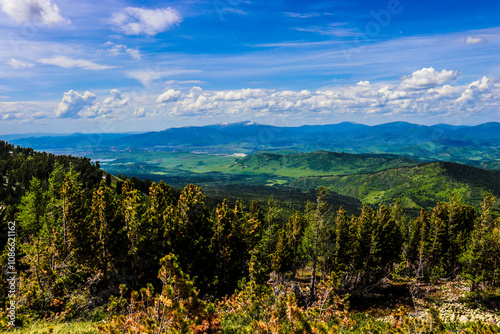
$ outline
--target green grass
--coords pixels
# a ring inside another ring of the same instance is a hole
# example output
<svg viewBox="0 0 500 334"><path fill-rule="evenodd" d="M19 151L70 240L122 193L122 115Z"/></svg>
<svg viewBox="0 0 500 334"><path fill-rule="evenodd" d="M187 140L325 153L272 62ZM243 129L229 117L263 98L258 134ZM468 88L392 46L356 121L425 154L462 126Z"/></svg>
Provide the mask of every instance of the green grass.
<svg viewBox="0 0 500 334"><path fill-rule="evenodd" d="M96 323L88 321L77 321L65 323L61 322L38 321L31 324L16 330L0 330L0 334L14 333L31 334L43 334L47 333L56 334L98 334L99 332L95 326Z"/></svg>

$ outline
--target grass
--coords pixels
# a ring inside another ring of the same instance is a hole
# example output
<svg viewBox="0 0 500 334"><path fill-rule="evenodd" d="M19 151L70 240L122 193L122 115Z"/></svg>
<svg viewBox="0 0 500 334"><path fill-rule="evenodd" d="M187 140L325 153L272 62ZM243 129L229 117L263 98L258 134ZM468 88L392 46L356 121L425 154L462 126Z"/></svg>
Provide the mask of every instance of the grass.
<svg viewBox="0 0 500 334"><path fill-rule="evenodd" d="M99 332L95 326L95 322L86 321L70 322L69 323L63 322L36 321L36 322L18 329L16 330L0 330L0 334L14 333L31 334L44 334L48 333L55 334L98 334Z"/></svg>

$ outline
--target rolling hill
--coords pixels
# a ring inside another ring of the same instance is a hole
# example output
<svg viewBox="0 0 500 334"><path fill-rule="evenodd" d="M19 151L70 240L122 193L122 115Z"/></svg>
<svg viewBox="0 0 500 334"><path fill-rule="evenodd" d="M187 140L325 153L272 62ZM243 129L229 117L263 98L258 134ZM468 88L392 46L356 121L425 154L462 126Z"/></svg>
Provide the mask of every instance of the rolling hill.
<svg viewBox="0 0 500 334"><path fill-rule="evenodd" d="M378 172L359 174L331 176L312 176L295 179L292 186L304 189L313 189L323 185L331 190L342 195L355 198L364 203L377 205L384 204L388 205L393 203L396 198L400 198L406 208L432 207L437 201L448 201L452 194L456 194L463 202L478 207L485 191L491 192L496 196L500 196L500 171L489 171L465 165L447 162L433 162L416 166L400 167Z"/></svg>
<svg viewBox="0 0 500 334"><path fill-rule="evenodd" d="M353 154L324 151L317 151L309 153L304 153L282 154L278 152L260 152L250 155L239 160L234 164L230 168L231 173L248 173L265 174L289 177L314 176L327 175L340 175L370 172L405 166L412 166L420 163L419 162L398 156L390 155L362 154Z"/></svg>

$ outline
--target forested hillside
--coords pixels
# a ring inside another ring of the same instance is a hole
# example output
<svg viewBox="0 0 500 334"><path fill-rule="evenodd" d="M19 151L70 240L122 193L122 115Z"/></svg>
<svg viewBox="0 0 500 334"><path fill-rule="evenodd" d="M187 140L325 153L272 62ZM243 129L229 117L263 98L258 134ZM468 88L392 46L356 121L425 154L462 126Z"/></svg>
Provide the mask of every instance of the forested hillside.
<svg viewBox="0 0 500 334"><path fill-rule="evenodd" d="M435 204L431 210L422 210L416 219L407 218L401 200L373 209L364 205L359 215L348 215L344 209L334 209L326 187L317 187L315 201L307 203L305 209L284 216L282 204L271 196L263 206L254 201L247 206L237 202L233 205L224 200L211 209L201 187L189 183L179 194L164 182L152 183L146 192L129 179L119 184L110 177L103 180L97 167L89 163L87 168L70 167L73 158L46 155L4 144L7 149L6 159L17 159L21 169L47 156L46 174L33 173L21 199L12 211L17 226L16 263L19 272L17 290L17 325L28 324L37 319L68 321L85 318L99 323L94 329L104 333L331 333L346 331L363 333L412 332L433 333L461 331L481 333L498 331L498 292L500 268L500 219L496 197L488 193L484 193L479 209L460 202L456 195ZM468 292L463 301L482 309L464 319L440 305L433 304L429 289L438 289L449 280L466 283ZM82 176L91 170L100 182L96 187ZM2 285L0 290L2 306L7 307L9 300L6 287ZM10 251L6 246L1 263L5 263ZM8 326L7 316L2 314L1 325ZM6 280L7 270L2 270L2 281ZM436 308L421 305L422 300ZM17 170L10 168L9 177Z"/></svg>
<svg viewBox="0 0 500 334"><path fill-rule="evenodd" d="M341 175L372 172L384 170L397 167L410 166L421 164L420 162L398 156L367 154L352 154L323 151L315 151L317 152L303 153L296 152L289 154L284 154L280 152L259 152L245 157L239 160L230 167L232 172L264 174L290 177L332 175Z"/></svg>
<svg viewBox="0 0 500 334"><path fill-rule="evenodd" d="M434 162L413 166L404 166L378 172L354 174L350 175L307 177L299 178L292 183L296 186L307 189L315 189L320 186L324 186L342 195L356 198L366 204L391 204L397 198L401 199L407 209L416 209L432 207L437 200L446 201L454 194L469 204L479 208L485 190L499 196L500 192L500 172L481 169L465 165L446 162Z"/></svg>
<svg viewBox="0 0 500 334"><path fill-rule="evenodd" d="M17 206L20 202L21 198L29 187L32 178L37 178L40 182L40 186L46 189L49 187L49 176L53 173L56 168L59 171L56 177L61 178L65 172L71 170L79 174L82 185L82 189L89 191L99 185L102 178L102 172L97 164L92 163L90 159L82 157L76 157L50 154L45 152L37 152L30 148L25 148L13 145L0 140L0 205L3 209L0 214L7 217L3 219L14 219L14 213L17 212ZM4 230L3 224L1 229Z"/></svg>

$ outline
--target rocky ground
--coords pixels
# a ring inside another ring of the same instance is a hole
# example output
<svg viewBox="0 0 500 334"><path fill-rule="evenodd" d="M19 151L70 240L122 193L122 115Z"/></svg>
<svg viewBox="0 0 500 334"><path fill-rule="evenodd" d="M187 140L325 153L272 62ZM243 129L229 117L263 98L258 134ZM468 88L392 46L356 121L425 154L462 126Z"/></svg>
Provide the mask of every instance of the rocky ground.
<svg viewBox="0 0 500 334"><path fill-rule="evenodd" d="M491 324L500 324L500 311L499 298L495 301L491 302L486 306L467 298L469 291L469 287L467 283L460 281L441 281L435 285L429 285L420 283L412 284L412 294L413 310L410 315L414 317L423 318L428 317L430 307L437 309L442 320L446 322L458 322L463 323L471 321L479 321ZM379 318L387 321L392 321L393 315Z"/></svg>

